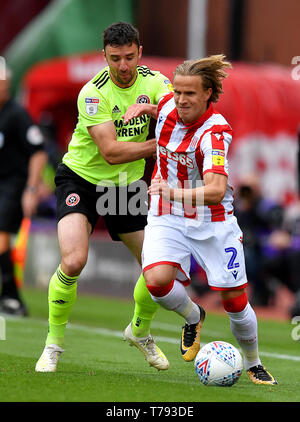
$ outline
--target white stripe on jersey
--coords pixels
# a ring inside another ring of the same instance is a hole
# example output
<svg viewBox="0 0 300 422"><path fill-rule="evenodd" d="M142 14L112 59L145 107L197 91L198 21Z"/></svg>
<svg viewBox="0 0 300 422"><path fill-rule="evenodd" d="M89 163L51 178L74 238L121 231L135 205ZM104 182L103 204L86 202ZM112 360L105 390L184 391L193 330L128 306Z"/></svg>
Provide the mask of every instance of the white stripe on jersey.
<svg viewBox="0 0 300 422"><path fill-rule="evenodd" d="M231 128L223 116L214 110L212 106L204 113L197 122L185 126L178 117L173 96L169 94L162 98L162 104L159 108L158 118L155 133L157 141L157 158L156 169L153 174L153 178L157 171L168 183L172 187L178 187L189 188L202 186L203 174L207 171L228 175L228 162L227 157L228 149L232 139ZM205 221L222 221L233 212L233 205L232 189L228 184L225 196L220 204L216 206L185 206L181 203L172 201L167 203L157 195L151 197L149 213L155 215L167 214L169 213Z"/></svg>

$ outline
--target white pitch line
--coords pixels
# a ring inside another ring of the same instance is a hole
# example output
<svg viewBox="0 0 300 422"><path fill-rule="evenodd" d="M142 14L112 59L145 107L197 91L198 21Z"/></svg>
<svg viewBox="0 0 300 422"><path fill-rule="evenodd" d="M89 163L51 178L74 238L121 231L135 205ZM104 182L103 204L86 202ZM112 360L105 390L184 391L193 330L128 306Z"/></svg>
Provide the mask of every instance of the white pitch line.
<svg viewBox="0 0 300 422"><path fill-rule="evenodd" d="M105 335L111 337L123 338L123 333L122 331L106 329L107 328L94 327L78 324L68 324L67 329L82 331L90 333L95 334ZM258 351L261 356L271 357L276 359L285 360L296 361L300 362L300 356L296 356L284 354L272 353L270 352ZM160 328L164 327L165 330L168 326L169 331L175 331L180 333L180 327L173 325L169 324L165 324L156 322L151 325ZM155 340L171 344L179 344L179 339L162 336L155 336ZM14 322L24 322L28 323L29 319L24 320L22 317L9 316L5 315L5 319ZM40 323L47 325L48 321L32 318L30 320ZM212 335L213 332L206 332L207 335ZM224 339L224 333L222 337ZM200 343L203 345L206 343Z"/></svg>
<svg viewBox="0 0 300 422"><path fill-rule="evenodd" d="M154 321L151 323L151 327L156 328L167 331L172 332L181 333L181 329L182 325L174 325L166 323L156 322L158 321ZM205 333L206 334L208 335L216 338L218 337L222 338L227 337L229 336L224 334L224 333L212 330L206 330Z"/></svg>
<svg viewBox="0 0 300 422"><path fill-rule="evenodd" d="M111 330L103 328L88 327L83 325L73 324L68 324L68 328L76 330L80 330L97 334L110 336L117 337L123 337L123 332L119 331ZM259 354L262 356L270 357L283 360L300 361L300 356L297 356L282 354L273 353L260 351ZM179 344L179 339L172 338L163 336L155 336L155 340L172 344ZM204 346L206 343L200 343Z"/></svg>
<svg viewBox="0 0 300 422"><path fill-rule="evenodd" d="M123 338L123 332L121 331L105 329L106 328L91 327L87 327L82 325L74 324L68 324L68 329L72 329L81 331L90 332L96 334L105 335L114 337ZM178 344L178 339L167 337L159 336L155 336L156 340L168 343L174 344Z"/></svg>
<svg viewBox="0 0 300 422"><path fill-rule="evenodd" d="M290 355L280 354L268 352L263 352L259 351L259 354L263 356L275 358L283 360L285 360L300 361L300 357L298 356L294 356Z"/></svg>

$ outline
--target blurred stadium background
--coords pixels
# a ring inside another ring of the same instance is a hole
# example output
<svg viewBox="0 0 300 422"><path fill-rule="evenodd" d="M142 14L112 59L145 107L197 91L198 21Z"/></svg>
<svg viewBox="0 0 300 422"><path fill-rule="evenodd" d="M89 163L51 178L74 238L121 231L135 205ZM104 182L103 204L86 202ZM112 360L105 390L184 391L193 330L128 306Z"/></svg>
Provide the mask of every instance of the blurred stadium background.
<svg viewBox="0 0 300 422"><path fill-rule="evenodd" d="M195 58L211 54L224 53L234 66L224 84L224 94L217 106L234 128L234 138L230 153L232 183L236 188L237 205L260 193L260 210L248 215L241 208L246 244L249 234L249 260L250 290L260 282L254 302L260 312L282 318L290 318L291 307L296 305L300 290L299 272L300 258L300 224L298 153L300 114L300 71L297 66L300 61L299 32L300 2L296 0L29 0L14 0L0 3L0 56L4 57L12 73L12 90L17 99L24 105L45 133L50 163L45 171L43 195L38 214L32 224L25 277L25 285L45 288L59 261L59 252L56 236L55 203L53 192L53 177L56 166L66 149L77 120L76 99L81 86L106 64L98 53L102 48L101 33L110 23L122 20L129 21L139 28L144 54L141 63L158 70L170 78L176 65L187 58ZM102 294L131 297L139 269L134 259L122 244L112 243L101 222L92 237L88 262L81 276L78 290ZM218 309L217 297L207 291L203 272L193 264L192 293L201 297L211 309ZM258 260L251 255L252 241L260 244L255 250L265 265L258 268ZM150 178L153 162L149 160L145 177ZM252 214L262 217L258 227ZM260 271L259 281L255 281L256 271Z"/></svg>

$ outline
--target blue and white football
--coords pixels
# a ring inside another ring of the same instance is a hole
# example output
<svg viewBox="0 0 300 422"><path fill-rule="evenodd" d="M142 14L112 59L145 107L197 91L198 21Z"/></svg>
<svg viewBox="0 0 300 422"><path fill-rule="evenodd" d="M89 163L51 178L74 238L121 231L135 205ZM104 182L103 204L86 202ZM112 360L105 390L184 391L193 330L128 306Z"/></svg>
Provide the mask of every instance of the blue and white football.
<svg viewBox="0 0 300 422"><path fill-rule="evenodd" d="M202 383L208 386L231 386L237 382L243 371L243 361L240 352L232 344L222 341L213 341L203 346L198 353L194 361L196 373Z"/></svg>

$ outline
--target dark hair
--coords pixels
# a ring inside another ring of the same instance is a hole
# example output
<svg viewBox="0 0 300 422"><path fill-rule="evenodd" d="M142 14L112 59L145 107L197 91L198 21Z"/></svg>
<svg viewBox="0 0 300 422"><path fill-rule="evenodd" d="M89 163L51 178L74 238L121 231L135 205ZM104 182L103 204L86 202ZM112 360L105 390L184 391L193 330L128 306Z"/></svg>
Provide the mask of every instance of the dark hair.
<svg viewBox="0 0 300 422"><path fill-rule="evenodd" d="M121 46L134 43L139 47L140 45L139 35L139 31L131 24L126 22L117 22L119 23L114 23L104 30L103 35L103 46L104 50L107 45L114 45Z"/></svg>
<svg viewBox="0 0 300 422"><path fill-rule="evenodd" d="M228 76L224 69L227 68L233 68L229 62L224 61L225 57L222 53L219 55L214 55L200 59L196 60L188 60L179 65L175 70L173 76L176 77L176 75L191 76L202 76L202 81L203 89L206 90L209 88L212 88L212 94L207 103L213 102L217 102L219 100L219 96L223 93L222 88L222 80Z"/></svg>

